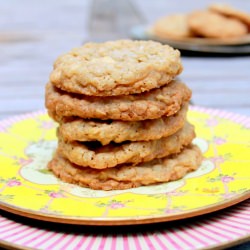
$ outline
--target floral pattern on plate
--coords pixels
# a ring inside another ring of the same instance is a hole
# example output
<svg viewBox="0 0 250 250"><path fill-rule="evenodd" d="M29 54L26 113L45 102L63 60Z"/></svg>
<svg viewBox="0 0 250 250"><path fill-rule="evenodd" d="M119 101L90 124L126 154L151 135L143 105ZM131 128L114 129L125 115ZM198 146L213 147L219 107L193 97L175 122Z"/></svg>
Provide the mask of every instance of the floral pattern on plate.
<svg viewBox="0 0 250 250"><path fill-rule="evenodd" d="M249 118L221 111L192 107L188 114L189 121L195 125L197 137L194 141L203 151L205 158L199 169L187 175L182 179L172 182L126 190L106 191L93 190L62 182L55 177L46 167L53 154L56 144L56 137L55 133L56 125L50 119L44 111L11 118L0 123L0 139L1 143L0 152L0 207L11 207L18 211L28 211L28 213L38 213L43 216L73 218L96 220L115 219L132 220L141 217L145 218L156 217L169 217L181 213L187 214L226 202L245 194L249 198L250 180L249 166L250 160L248 155L250 146L249 137Z"/></svg>

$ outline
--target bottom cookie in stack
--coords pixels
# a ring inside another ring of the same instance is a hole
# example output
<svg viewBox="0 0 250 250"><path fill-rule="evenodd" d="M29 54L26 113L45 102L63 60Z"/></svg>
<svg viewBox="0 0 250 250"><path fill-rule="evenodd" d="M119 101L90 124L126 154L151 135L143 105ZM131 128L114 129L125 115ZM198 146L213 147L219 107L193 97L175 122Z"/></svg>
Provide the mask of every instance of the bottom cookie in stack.
<svg viewBox="0 0 250 250"><path fill-rule="evenodd" d="M48 167L58 177L63 181L94 189L108 190L125 189L165 182L173 181L181 178L189 172L196 170L201 163L203 158L201 151L196 145L190 144L179 153L162 158L156 159L136 165L130 164L124 164L111 168L101 169L95 169L88 167L82 167L71 162L65 158L57 151L53 159L49 162Z"/></svg>

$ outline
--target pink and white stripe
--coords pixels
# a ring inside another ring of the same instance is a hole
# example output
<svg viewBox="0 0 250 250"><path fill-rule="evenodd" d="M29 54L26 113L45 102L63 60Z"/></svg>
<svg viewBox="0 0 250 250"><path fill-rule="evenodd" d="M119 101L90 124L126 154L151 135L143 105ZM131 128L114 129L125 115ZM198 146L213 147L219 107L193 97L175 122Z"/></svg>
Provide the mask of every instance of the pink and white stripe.
<svg viewBox="0 0 250 250"><path fill-rule="evenodd" d="M38 117L42 115L46 114L46 111L42 110L38 111L37 111L20 115L14 116L11 117L0 121L0 132L3 131L10 126L18 122L28 119L32 119L36 117Z"/></svg>
<svg viewBox="0 0 250 250"><path fill-rule="evenodd" d="M239 114L226 111L218 109L214 109L206 108L198 106L190 106L190 110L196 111L209 114L213 116L218 116L216 117L227 119L231 121L242 125L246 127L246 128L250 128L250 117Z"/></svg>
<svg viewBox="0 0 250 250"><path fill-rule="evenodd" d="M39 228L21 224L10 219L0 216L0 243L2 241L24 247L29 247L34 249L53 250L51 249L70 250L81 250L79 249L90 250L151 250L159 249L166 250L191 250L208 248L214 246L220 246L239 239L250 237L250 199L233 207L222 210L214 214L201 217L196 221L190 221L181 223L181 225L173 226L173 222L170 227L168 224L159 224L159 229L151 232L143 232L131 234L123 234L116 235L115 230L110 230L113 234L108 235L100 234L68 233L61 232L59 229L57 231L40 229ZM68 226L60 226L57 228L63 228ZM33 222L39 224L40 222Z"/></svg>

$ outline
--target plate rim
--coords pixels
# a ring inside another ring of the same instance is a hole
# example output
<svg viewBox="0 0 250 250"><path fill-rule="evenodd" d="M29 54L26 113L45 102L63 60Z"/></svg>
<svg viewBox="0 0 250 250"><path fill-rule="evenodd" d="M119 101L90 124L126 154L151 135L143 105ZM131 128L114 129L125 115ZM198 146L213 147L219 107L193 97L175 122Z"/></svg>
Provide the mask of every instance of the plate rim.
<svg viewBox="0 0 250 250"><path fill-rule="evenodd" d="M205 206L199 208L191 209L187 211L183 211L173 214L139 216L133 216L132 218L111 217L92 217L74 216L70 216L50 214L45 214L45 213L28 209L22 208L0 201L0 209L11 213L38 220L69 224L80 225L96 225L101 226L124 225L133 225L146 224L158 222L164 222L178 220L206 214L220 210L236 204L241 202L250 198L250 189L240 194L238 194L226 200ZM190 105L190 110L216 116L230 120L231 120L237 124L241 124L246 121L250 123L250 117L243 115L219 109L203 107L202 106ZM46 115L46 110L39 110L37 111L31 112L10 117L6 119L0 121L0 125L3 127L11 125L14 123L36 116L42 115ZM235 117L240 118L240 121L235 121Z"/></svg>
<svg viewBox="0 0 250 250"><path fill-rule="evenodd" d="M40 212L22 208L7 204L7 206L4 202L0 201L0 209L14 214L19 215L33 219L51 222L61 223L65 224L82 225L108 226L129 225L134 225L155 223L172 221L189 218L206 214L218 211L225 208L235 205L241 202L250 198L250 190L247 191L232 197L224 201L199 208L197 208L169 215L161 215L153 216L155 215L139 216L134 216L133 218L107 217L94 217L72 216L63 216L52 214L47 214Z"/></svg>
<svg viewBox="0 0 250 250"><path fill-rule="evenodd" d="M150 29L145 29L145 35L147 35L150 37L164 41L164 40L174 42L178 42L184 44L195 45L214 46L229 46L229 45L233 46L242 45L246 45L250 43L250 34L247 34L243 39L241 38L232 38L228 39L224 38L223 39L213 38L206 38L192 37L182 38L178 39L178 38L175 39L170 37L168 38L161 37L157 35Z"/></svg>
<svg viewBox="0 0 250 250"><path fill-rule="evenodd" d="M200 248L198 249L203 250L218 250L222 248L220 247L232 247L236 245L243 244L249 241L250 237L250 233L247 233L246 235L238 237L238 238L225 241L226 242L220 242L215 245L213 243L212 245ZM10 241L2 239L0 239L0 246L9 247L8 249L18 249L29 250L33 250L34 248L22 245L22 242L21 244L15 243L13 243ZM25 223L21 222L15 221L15 219L12 219L0 214L0 217L7 219L9 221L14 221L14 223L22 225L26 225ZM28 225L32 228L37 228L36 224L30 224ZM58 231L54 229L53 229L49 231L53 232L58 233ZM132 234L129 234L133 237L134 236L133 232ZM115 233L111 235L113 236L116 234ZM85 234L81 234L82 236ZM236 206L240 206L240 203L239 205ZM153 230L152 234L154 232ZM36 223L38 222L33 222ZM44 228L39 228L42 229ZM60 229L59 232L60 234Z"/></svg>
<svg viewBox="0 0 250 250"><path fill-rule="evenodd" d="M210 53L214 53L228 55L240 54L244 55L248 55L250 52L250 33L242 40L237 40L233 39L229 41L219 41L215 39L208 39L204 41L203 38L194 38L178 39L164 38L151 34L147 31L148 27L147 25L138 25L131 28L130 32L130 36L134 39L141 40L153 40L164 44L168 44L173 47L180 50L193 52Z"/></svg>
<svg viewBox="0 0 250 250"><path fill-rule="evenodd" d="M11 242L9 242L5 240L0 239L0 247L3 246L1 247L6 247L7 249L14 250L36 250L33 248L27 247L20 244L16 244Z"/></svg>

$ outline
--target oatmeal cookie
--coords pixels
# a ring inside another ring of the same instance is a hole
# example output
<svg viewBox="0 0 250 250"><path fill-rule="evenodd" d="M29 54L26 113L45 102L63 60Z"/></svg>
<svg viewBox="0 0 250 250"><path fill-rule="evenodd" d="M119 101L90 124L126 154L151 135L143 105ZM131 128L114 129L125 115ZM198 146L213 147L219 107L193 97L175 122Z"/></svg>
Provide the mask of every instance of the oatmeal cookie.
<svg viewBox="0 0 250 250"><path fill-rule="evenodd" d="M169 117L165 116L157 119L131 122L112 120L107 121L95 120L86 120L77 118L74 120L59 124L59 132L62 137L64 141L99 141L103 145L109 144L111 142L119 143L125 141L144 141L160 139L162 137L166 137L176 132L183 127L186 119L186 115L188 108L188 103L185 103L179 111L175 114Z"/></svg>
<svg viewBox="0 0 250 250"><path fill-rule="evenodd" d="M155 159L149 162L143 163L136 166L130 165L123 165L119 167L100 170L89 168L83 168L70 162L57 153L51 161L49 162L48 167L55 175L63 181L94 189L110 190L134 188L140 186L172 181L179 179L186 175L189 172L196 170L200 165L203 158L200 149L196 146L192 144L185 148L178 154L159 159Z"/></svg>
<svg viewBox="0 0 250 250"><path fill-rule="evenodd" d="M153 33L159 37L166 38L170 38L174 39L190 37L192 36L192 33L188 25L188 19L187 15L183 14L176 14L172 15L163 17L156 21L153 27Z"/></svg>
<svg viewBox="0 0 250 250"><path fill-rule="evenodd" d="M136 142L125 142L118 144L113 143L103 146L96 142L80 142L76 141L72 142L65 142L58 133L59 142L58 145L58 150L60 154L75 164L85 167L89 167L99 169L111 168L124 163L132 163L137 164L141 162L149 161L155 158L161 158L171 154L180 152L183 147L191 143L195 136L194 128L192 124L186 123L183 128L171 136L162 138L157 140Z"/></svg>
<svg viewBox="0 0 250 250"><path fill-rule="evenodd" d="M248 27L249 29L250 27L250 14L237 9L227 4L217 3L209 6L209 10L210 10L217 13L224 15L228 17L231 17L239 20L246 24Z"/></svg>
<svg viewBox="0 0 250 250"><path fill-rule="evenodd" d="M63 90L70 92L93 96L108 96L125 95L143 92L164 85L169 82L182 71L182 66L180 58L180 52L167 45L152 41L143 41L120 40L101 43L88 43L81 47L73 49L68 53L59 57L54 64L54 68L50 76L50 80L53 85Z"/></svg>
<svg viewBox="0 0 250 250"><path fill-rule="evenodd" d="M244 35L248 33L248 30L246 25L236 19L225 17L221 15L211 11L205 11L207 10L203 11L198 11L194 12L189 15L188 23L190 27L191 30L196 34L204 37L211 38L228 38L239 37Z"/></svg>
<svg viewBox="0 0 250 250"><path fill-rule="evenodd" d="M104 120L113 119L113 120L134 121L150 119L156 119L164 115L169 116L175 114L180 108L183 102L187 102L191 97L191 90L184 84L178 81L173 81L167 85L144 93L125 96L109 97L91 97L83 95L67 93L56 88L50 83L47 84L46 89L46 99L45 103L51 117L58 122L64 118L62 117L76 116L87 119L92 118Z"/></svg>

